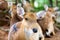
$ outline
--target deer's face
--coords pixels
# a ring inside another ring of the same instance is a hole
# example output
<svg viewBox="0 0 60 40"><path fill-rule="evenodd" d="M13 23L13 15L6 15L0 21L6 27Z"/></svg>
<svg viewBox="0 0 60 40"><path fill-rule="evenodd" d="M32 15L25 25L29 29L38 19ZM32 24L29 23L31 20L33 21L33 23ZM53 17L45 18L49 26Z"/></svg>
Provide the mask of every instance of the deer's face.
<svg viewBox="0 0 60 40"><path fill-rule="evenodd" d="M50 11L52 12L49 11L47 11L43 13L42 11L42 14L46 13L44 14L46 15L42 15L40 13L41 17L40 15L39 18L38 24L40 21L40 25L41 25L43 30L45 30L42 32L45 32L47 36L51 37L51 34L54 35L54 25L53 27L54 22L52 18L52 13L54 12ZM44 20L41 20L42 19Z"/></svg>
<svg viewBox="0 0 60 40"><path fill-rule="evenodd" d="M25 28L25 32L26 38L27 40L44 40L44 37L41 29L37 22L37 19L35 14L31 13L26 13L24 16L26 23L27 21L27 26L29 26ZM28 39L28 38L29 38L30 39Z"/></svg>

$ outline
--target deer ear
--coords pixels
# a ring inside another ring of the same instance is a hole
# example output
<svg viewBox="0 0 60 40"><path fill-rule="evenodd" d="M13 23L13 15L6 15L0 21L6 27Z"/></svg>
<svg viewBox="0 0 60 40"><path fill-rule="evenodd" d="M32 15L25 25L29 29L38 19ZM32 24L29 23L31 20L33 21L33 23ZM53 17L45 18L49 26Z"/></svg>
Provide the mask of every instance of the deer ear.
<svg viewBox="0 0 60 40"><path fill-rule="evenodd" d="M55 11L60 9L58 8L60 7L57 7L53 8Z"/></svg>
<svg viewBox="0 0 60 40"><path fill-rule="evenodd" d="M26 0L22 0L22 2L25 6L26 4Z"/></svg>
<svg viewBox="0 0 60 40"><path fill-rule="evenodd" d="M17 5L17 13L19 16L23 16L25 13L24 9L20 6L22 5Z"/></svg>
<svg viewBox="0 0 60 40"><path fill-rule="evenodd" d="M40 19L40 17L44 17L46 14L46 12L44 11L40 11L36 13L37 19Z"/></svg>
<svg viewBox="0 0 60 40"><path fill-rule="evenodd" d="M10 7L14 4L12 2L8 2L8 7Z"/></svg>
<svg viewBox="0 0 60 40"><path fill-rule="evenodd" d="M47 12L48 9L48 5L45 4L44 7Z"/></svg>

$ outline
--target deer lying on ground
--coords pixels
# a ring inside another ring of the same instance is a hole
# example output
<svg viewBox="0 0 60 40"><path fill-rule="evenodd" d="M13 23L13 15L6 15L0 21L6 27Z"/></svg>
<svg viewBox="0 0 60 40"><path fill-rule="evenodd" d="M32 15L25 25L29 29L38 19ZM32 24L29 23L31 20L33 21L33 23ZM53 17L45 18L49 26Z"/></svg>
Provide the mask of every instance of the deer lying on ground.
<svg viewBox="0 0 60 40"><path fill-rule="evenodd" d="M23 17L23 20L12 25L9 32L8 39L9 40L44 40L44 37L41 29L39 24L37 22L37 18L35 14L28 12L29 13L25 13L26 14L23 13L21 14L24 14Z"/></svg>
<svg viewBox="0 0 60 40"><path fill-rule="evenodd" d="M54 25L53 16L55 19L55 10L58 8L49 8L45 6L46 11L41 11L37 13L38 18L38 22L42 29L44 34L46 34L46 36L51 37L51 35L55 35L54 29Z"/></svg>

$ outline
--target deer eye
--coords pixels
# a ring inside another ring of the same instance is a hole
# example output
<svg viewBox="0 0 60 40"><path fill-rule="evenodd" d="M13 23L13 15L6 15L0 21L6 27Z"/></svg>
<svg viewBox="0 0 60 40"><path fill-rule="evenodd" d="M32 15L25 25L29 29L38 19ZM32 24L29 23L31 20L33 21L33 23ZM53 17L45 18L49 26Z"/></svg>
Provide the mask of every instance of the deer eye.
<svg viewBox="0 0 60 40"><path fill-rule="evenodd" d="M25 20L28 20L28 18L25 18Z"/></svg>
<svg viewBox="0 0 60 40"><path fill-rule="evenodd" d="M37 33L37 29L35 28L33 28L33 32L36 33Z"/></svg>
<svg viewBox="0 0 60 40"><path fill-rule="evenodd" d="M21 6L16 6L19 7Z"/></svg>

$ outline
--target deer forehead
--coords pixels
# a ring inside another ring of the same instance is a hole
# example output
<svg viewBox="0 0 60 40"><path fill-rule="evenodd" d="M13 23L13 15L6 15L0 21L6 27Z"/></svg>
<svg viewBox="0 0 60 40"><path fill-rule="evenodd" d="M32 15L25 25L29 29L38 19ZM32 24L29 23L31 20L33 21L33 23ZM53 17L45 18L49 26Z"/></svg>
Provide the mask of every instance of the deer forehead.
<svg viewBox="0 0 60 40"><path fill-rule="evenodd" d="M48 8L49 13L50 12L54 12L55 10L52 8Z"/></svg>
<svg viewBox="0 0 60 40"><path fill-rule="evenodd" d="M17 9L17 7L18 6L14 5L13 4L12 9Z"/></svg>
<svg viewBox="0 0 60 40"><path fill-rule="evenodd" d="M24 16L24 18L35 19L37 19L35 14L31 13L26 13Z"/></svg>

